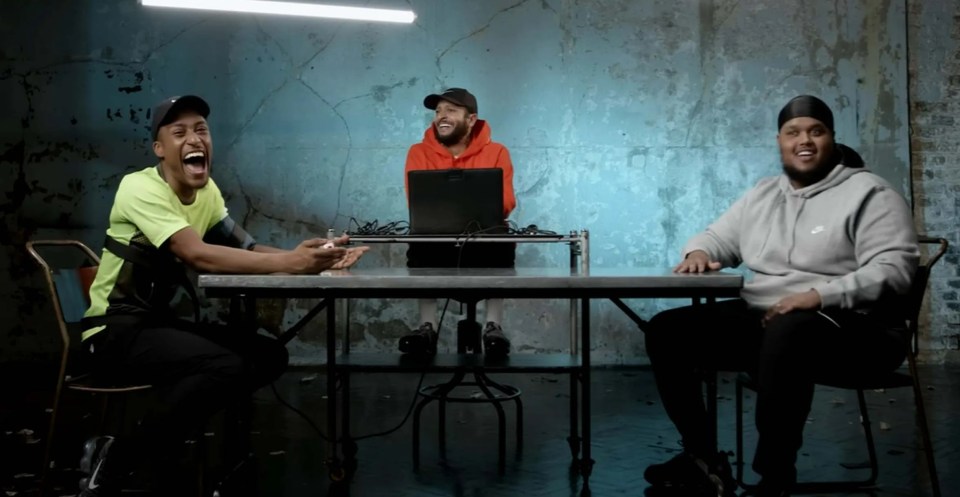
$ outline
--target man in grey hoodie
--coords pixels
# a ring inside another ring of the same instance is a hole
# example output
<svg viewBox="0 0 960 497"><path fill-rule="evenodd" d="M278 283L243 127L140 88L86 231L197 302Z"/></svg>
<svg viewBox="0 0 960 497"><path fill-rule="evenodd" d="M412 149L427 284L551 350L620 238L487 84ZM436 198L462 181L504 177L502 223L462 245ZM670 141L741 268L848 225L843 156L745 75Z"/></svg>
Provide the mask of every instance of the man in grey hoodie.
<svg viewBox="0 0 960 497"><path fill-rule="evenodd" d="M757 496L787 496L796 478L795 461L812 400L815 379L824 375L874 375L895 369L904 361L909 335L893 328L895 304L909 291L920 256L909 204L885 180L867 170L856 151L835 142L832 111L817 97L802 95L791 100L779 113L777 138L783 165L782 175L762 179L705 230L688 241L675 272L696 273L743 265L756 275L746 283L739 299L669 310L654 316L646 335L646 346L661 399L682 440L684 451L669 461L646 468L645 477L653 487L682 487L684 495L732 495L735 487L724 459L712 450L698 370L748 371L758 383L756 422L759 437L753 468L762 477Z"/></svg>

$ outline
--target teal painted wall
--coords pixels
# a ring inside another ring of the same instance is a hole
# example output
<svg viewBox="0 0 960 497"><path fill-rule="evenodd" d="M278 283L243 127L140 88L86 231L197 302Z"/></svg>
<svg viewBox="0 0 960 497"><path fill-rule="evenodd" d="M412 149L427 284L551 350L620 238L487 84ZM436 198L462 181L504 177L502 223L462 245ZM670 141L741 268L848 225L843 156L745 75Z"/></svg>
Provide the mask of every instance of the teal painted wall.
<svg viewBox="0 0 960 497"><path fill-rule="evenodd" d="M155 163L148 138L148 109L164 96L195 92L211 102L215 179L226 194L231 212L261 242L290 247L302 238L348 228L350 220L387 222L406 218L402 171L407 148L420 139L432 116L420 103L425 95L450 85L473 90L495 139L511 149L518 202L512 220L558 231L586 229L592 234L591 261L595 267L664 266L673 264L685 239L705 226L760 177L778 173L775 115L788 98L800 93L818 94L835 109L838 139L860 150L870 167L910 195L906 9L902 2L864 0L803 2L696 0L667 2L615 0L381 1L380 6L414 9L419 19L411 26L147 9L132 0L61 2L2 2L0 61L0 155L2 270L10 276L1 286L4 355L43 347L47 314L36 274L21 251L26 238L76 236L99 248L114 189L123 174ZM565 350L568 343L566 302L508 301L505 326L519 352ZM351 323L356 348L389 351L417 318L413 302L354 302ZM641 333L609 303L596 303L596 360L608 363L645 362ZM517 263L529 266L566 265L566 246L521 246ZM320 349L320 319L292 344L294 361L311 362ZM286 302L263 313L268 327L290 325L311 303ZM403 265L403 250L379 248L362 262L367 265ZM630 302L644 317L680 301ZM209 312L223 314L219 304L211 302Z"/></svg>

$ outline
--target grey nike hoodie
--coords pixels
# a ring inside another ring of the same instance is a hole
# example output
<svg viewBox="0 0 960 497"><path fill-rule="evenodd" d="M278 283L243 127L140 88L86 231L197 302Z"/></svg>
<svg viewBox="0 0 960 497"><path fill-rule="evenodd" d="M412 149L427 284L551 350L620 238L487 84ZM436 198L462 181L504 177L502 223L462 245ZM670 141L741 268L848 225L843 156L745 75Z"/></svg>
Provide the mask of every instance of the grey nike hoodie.
<svg viewBox="0 0 960 497"><path fill-rule="evenodd" d="M863 168L852 168L839 164L820 182L795 190L785 175L763 178L703 232L689 240L682 252L683 257L695 250L702 250L725 267L737 267L742 263L756 275L745 283L741 295L750 307L766 309L788 295L814 289L820 294L823 309L838 308L868 312L889 296L907 294L919 261L919 247L910 209L904 198L883 179Z"/></svg>

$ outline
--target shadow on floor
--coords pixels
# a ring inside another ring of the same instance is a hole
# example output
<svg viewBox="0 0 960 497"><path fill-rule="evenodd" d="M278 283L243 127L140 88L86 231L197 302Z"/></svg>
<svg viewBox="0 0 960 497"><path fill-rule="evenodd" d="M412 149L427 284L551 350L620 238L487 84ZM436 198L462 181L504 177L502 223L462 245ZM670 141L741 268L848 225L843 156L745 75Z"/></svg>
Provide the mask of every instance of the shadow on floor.
<svg viewBox="0 0 960 497"><path fill-rule="evenodd" d="M448 496L579 496L582 480L571 468L571 453L566 440L569 433L569 376L535 374L492 375L499 381L521 388L524 408L524 438L522 450L515 450L513 406L506 405L508 426L506 471L502 475L497 472L497 420L491 405L451 405L447 411L446 459L440 456L436 405L424 409L420 471L414 473L411 461L412 432L410 420L390 435L365 439L358 443L356 475L349 486L332 485L325 463L329 456L317 431L297 413L281 404L270 387L256 393L251 437L255 463L243 468L231 495L298 496L352 495L357 497ZM665 460L678 451L677 436L660 406L650 371L641 369L596 370L593 385L593 449L596 462L591 480L592 496L642 495L645 484L641 474L647 465ZM3 365L4 404L0 408L0 488L8 497L34 495L43 451L49 395L33 365ZM879 488L872 495L879 497L931 495L923 456L919 450L910 389L867 392L880 460ZM867 460L854 394L850 392L818 388L798 465L800 479L846 478L859 476L839 465ZM944 367L925 367L920 371L927 386L926 396L943 496L960 495L960 454L954 441L960 439L960 424L951 421L960 408L960 371ZM357 436L396 428L409 410L419 374L357 374L352 377L352 430ZM80 396L66 401L56 445L58 465L51 475L58 495L76 495L77 462L82 441L96 429L98 403ZM288 371L275 385L279 398L308 414L316 427L324 427L325 383L323 374L301 369ZM719 392L720 448L734 449L733 375L722 375ZM226 465L216 456L220 441L218 418L206 433L205 462L218 476ZM747 398L747 462L755 439L751 429L753 398ZM447 375L426 375L425 384L445 381ZM747 479L756 478L748 469Z"/></svg>

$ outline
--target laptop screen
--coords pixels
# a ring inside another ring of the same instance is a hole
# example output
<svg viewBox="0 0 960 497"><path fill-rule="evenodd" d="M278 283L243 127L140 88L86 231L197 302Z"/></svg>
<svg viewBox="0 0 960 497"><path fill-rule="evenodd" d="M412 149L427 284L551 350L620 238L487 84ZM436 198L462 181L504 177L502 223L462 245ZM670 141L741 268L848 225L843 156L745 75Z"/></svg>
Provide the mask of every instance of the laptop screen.
<svg viewBox="0 0 960 497"><path fill-rule="evenodd" d="M410 229L410 235L453 235L469 233L493 234L506 232L503 216L503 171L499 168L484 168L478 169L411 170L408 174Z"/></svg>

